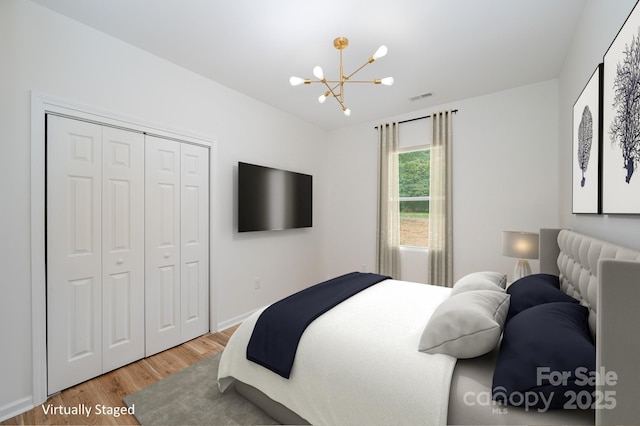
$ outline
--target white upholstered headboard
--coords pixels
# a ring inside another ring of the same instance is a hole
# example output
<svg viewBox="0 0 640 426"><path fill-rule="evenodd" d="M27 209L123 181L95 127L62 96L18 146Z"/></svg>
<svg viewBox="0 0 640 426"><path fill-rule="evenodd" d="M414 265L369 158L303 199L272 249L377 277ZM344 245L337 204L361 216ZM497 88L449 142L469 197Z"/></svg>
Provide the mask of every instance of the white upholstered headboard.
<svg viewBox="0 0 640 426"><path fill-rule="evenodd" d="M640 252L569 230L540 229L540 272L559 275L562 289L589 308L589 324L596 341L596 364L599 372L614 372L617 376L616 383L598 383L596 399L608 392L613 392L615 405L596 409L596 424L635 424L640 418L640 405L638 401L640 390Z"/></svg>
<svg viewBox="0 0 640 426"><path fill-rule="evenodd" d="M597 304L598 284L598 267L601 259L610 259L640 262L640 251L624 247L569 230L544 230L550 232L549 237L553 237L554 231L557 236L558 253L556 259L557 271L549 272L559 275L561 288L564 292L577 299L590 310L589 323L592 333L595 337L597 329L597 316L598 308Z"/></svg>

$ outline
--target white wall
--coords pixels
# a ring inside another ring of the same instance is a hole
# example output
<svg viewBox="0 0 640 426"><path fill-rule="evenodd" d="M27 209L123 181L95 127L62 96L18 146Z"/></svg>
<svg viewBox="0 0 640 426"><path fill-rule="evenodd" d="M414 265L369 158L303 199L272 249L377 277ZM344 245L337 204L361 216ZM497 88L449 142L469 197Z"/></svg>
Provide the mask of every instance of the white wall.
<svg viewBox="0 0 640 426"><path fill-rule="evenodd" d="M293 291L314 283L324 277L324 259L319 255L324 227L322 208L326 163L325 132L279 111L99 32L24 0L1 0L0 5L0 157L0 193L3 199L0 214L0 265L3 269L0 290L0 421L32 405L32 354L30 232L30 90L36 91L158 125L217 140L218 161L215 170L218 198L213 210L215 217L213 249L216 261L212 271L217 299L213 311L219 324L225 325L251 311ZM314 228L304 230L238 235L235 231L235 176L237 161L250 161L312 174L314 178ZM262 278L262 289L255 291L253 282L256 277Z"/></svg>
<svg viewBox="0 0 640 426"><path fill-rule="evenodd" d="M497 270L510 275L516 260L501 256L501 230L522 230L535 231L542 227L558 227L558 162L557 157L558 135L558 89L556 79L489 95L463 100L435 109L440 110L450 108L460 110L453 118L454 244L454 278L479 270ZM359 269L364 264L371 271L375 266L375 249L377 158L375 122L330 132L328 136L330 173L328 177L328 203L330 207L326 244L331 255L327 262L328 276ZM435 110L430 109L391 119L400 120L427 115ZM400 261L421 261L411 252L412 260L403 257ZM538 262L533 260L532 269L537 270Z"/></svg>
<svg viewBox="0 0 640 426"><path fill-rule="evenodd" d="M561 226L592 235L640 250L640 215L572 215L572 189L571 182L572 150L572 117L573 105L598 64L602 62L604 55L635 4L637 0L588 0L577 28L572 44L559 78L560 107L559 114L559 137L560 185L561 190L560 207Z"/></svg>

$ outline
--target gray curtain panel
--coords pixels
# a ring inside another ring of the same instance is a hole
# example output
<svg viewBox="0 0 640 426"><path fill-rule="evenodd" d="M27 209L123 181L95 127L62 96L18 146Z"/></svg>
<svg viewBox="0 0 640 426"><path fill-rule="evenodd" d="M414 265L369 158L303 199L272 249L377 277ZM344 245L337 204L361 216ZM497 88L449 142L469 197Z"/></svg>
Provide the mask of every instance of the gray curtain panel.
<svg viewBox="0 0 640 426"><path fill-rule="evenodd" d="M453 256L452 201L452 111L443 111L432 115L433 133L431 149L431 165L429 231L429 255L428 282L435 285L453 287Z"/></svg>
<svg viewBox="0 0 640 426"><path fill-rule="evenodd" d="M377 270L379 274L387 275L400 280L399 273L399 198L398 141L398 122L389 124L382 124L378 126L379 157L379 187L377 241Z"/></svg>

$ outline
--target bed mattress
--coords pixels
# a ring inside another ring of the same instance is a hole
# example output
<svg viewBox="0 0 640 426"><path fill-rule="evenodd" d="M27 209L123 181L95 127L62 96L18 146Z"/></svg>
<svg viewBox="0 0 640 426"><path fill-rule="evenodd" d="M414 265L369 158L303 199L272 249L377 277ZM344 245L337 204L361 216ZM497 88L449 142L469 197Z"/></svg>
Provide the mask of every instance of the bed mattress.
<svg viewBox="0 0 640 426"><path fill-rule="evenodd" d="M273 400L284 405L312 424L446 424L450 383L456 359L447 355L422 353L417 350L423 330L436 307L449 296L451 289L447 288L394 280L386 280L352 297L321 316L308 327L300 341L290 379L286 379L246 359L246 346L261 310L256 312L239 327L230 340L221 358L218 379L220 389L224 391L237 380L252 386Z"/></svg>

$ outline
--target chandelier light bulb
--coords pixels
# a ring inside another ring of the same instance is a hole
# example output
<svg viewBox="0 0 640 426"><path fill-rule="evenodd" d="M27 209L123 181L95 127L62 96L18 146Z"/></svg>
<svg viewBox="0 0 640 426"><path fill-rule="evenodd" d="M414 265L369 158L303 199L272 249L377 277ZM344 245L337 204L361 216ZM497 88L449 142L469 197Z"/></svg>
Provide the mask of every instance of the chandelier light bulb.
<svg viewBox="0 0 640 426"><path fill-rule="evenodd" d="M388 50L386 46L385 45L381 45L374 54L373 57L374 60L376 60L383 57L387 54Z"/></svg>
<svg viewBox="0 0 640 426"><path fill-rule="evenodd" d="M313 75L320 80L324 80L324 74L322 68L319 66L315 66L313 69Z"/></svg>
<svg viewBox="0 0 640 426"><path fill-rule="evenodd" d="M318 100L320 104L324 103L327 98L328 97L323 94L322 95L318 97Z"/></svg>
<svg viewBox="0 0 640 426"><path fill-rule="evenodd" d="M389 86L393 85L394 81L394 78L392 77L387 77L380 80L381 84L388 86Z"/></svg>
<svg viewBox="0 0 640 426"><path fill-rule="evenodd" d="M345 106L343 108L344 115L348 117L351 115L351 110Z"/></svg>
<svg viewBox="0 0 640 426"><path fill-rule="evenodd" d="M299 77L292 76L289 81L291 86L296 86L300 85L304 83L304 79Z"/></svg>

